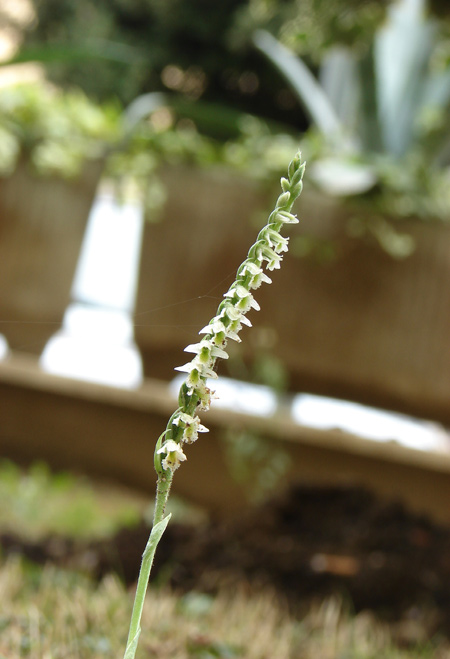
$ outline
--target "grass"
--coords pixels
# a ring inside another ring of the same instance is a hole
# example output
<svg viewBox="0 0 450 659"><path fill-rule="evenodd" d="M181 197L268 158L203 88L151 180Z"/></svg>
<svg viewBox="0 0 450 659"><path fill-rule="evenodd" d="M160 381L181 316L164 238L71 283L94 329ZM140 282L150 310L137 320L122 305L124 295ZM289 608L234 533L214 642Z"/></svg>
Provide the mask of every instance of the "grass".
<svg viewBox="0 0 450 659"><path fill-rule="evenodd" d="M138 655L142 659L450 659L450 647L445 643L410 649L399 649L393 642L390 630L367 613L352 616L338 599L330 599L315 606L300 621L290 617L282 601L272 591L252 592L245 589L213 597L194 592L178 597L174 592L152 586L144 609L142 638ZM0 659L118 659L122 656L127 633L133 593L128 592L117 577L110 575L98 584L80 573L62 570L50 565L41 569L18 558L0 559ZM35 465L25 472L9 462L0 463L0 530L8 529L34 538L49 532L68 533L78 537L105 535L124 523L133 523L143 511L143 502L116 490L109 490L66 474L53 474L43 465Z"/></svg>
<svg viewBox="0 0 450 659"><path fill-rule="evenodd" d="M444 659L450 656L450 651L442 647L410 651L398 649L392 643L388 630L366 613L351 618L338 601L331 598L313 610L300 622L291 619L281 603L271 592L222 594L215 599L195 592L179 598L167 590L153 589L147 599L144 611L140 657L150 659L409 659ZM123 651L131 605L131 596L116 577L108 576L98 585L79 574L59 570L51 566L38 570L14 558L0 567L0 659L15 659L21 657L33 659L118 659Z"/></svg>
<svg viewBox="0 0 450 659"><path fill-rule="evenodd" d="M37 659L87 658L94 659L119 657L126 641L127 623L131 607L131 594L126 592L117 578L110 576L97 586L84 577L48 567L37 573L16 560L4 564L0 572L0 588L2 595L0 654L1 658L26 657ZM214 599L195 593L180 599L167 592L154 590L147 599L144 615L141 656L169 659L224 657L246 657L253 659L269 658L268 647L273 652L272 657L287 658L292 625L284 620L267 596L250 601L242 594L235 595L232 601L222 597Z"/></svg>

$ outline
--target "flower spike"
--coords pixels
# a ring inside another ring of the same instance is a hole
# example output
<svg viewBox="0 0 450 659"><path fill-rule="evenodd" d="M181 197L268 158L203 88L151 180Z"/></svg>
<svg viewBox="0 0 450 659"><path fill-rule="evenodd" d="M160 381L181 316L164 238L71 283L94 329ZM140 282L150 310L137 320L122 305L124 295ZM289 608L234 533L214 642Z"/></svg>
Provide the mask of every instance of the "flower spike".
<svg viewBox="0 0 450 659"><path fill-rule="evenodd" d="M155 457L155 465L159 474L173 472L186 457L180 445L195 441L199 432L208 431L200 422L197 411L209 409L211 398L211 392L207 385L207 380L217 378L215 367L217 359L227 359L226 345L229 340L241 342L239 334L243 325L251 327L251 322L247 317L248 311L261 309L252 292L260 287L262 283L272 283L271 278L264 272L263 264L268 271L279 269L284 254L288 249L289 239L280 233L284 225L298 223L298 218L291 212L294 202L302 190L302 179L305 168L298 153L288 166L288 176L281 179L281 192L266 225L260 232L254 245L250 248L247 258L239 268L234 282L225 294L214 318L198 333L203 336L200 341L187 346L184 351L195 355L191 361L174 369L188 374L179 395L180 407L169 422L165 442L159 444ZM162 454L167 456L160 460Z"/></svg>
<svg viewBox="0 0 450 659"><path fill-rule="evenodd" d="M284 224L295 224L299 220L291 213L294 202L302 190L302 179L305 167L299 152L288 165L288 176L281 179L282 192L277 199L274 211L270 214L267 225L259 234L254 245L250 248L247 258L237 271L235 281L220 304L215 317L200 332L203 337L199 343L187 346L186 351L195 355L191 362L175 369L188 375L180 388L178 399L179 407L172 415L165 430L158 439L154 455L154 463L158 478L152 531L143 555L140 570L124 659L134 659L141 629L140 624L145 596L155 551L171 515L165 516L165 508L169 495L174 471L187 459L183 449L184 445L196 441L199 432L208 432L207 428L200 423L198 412L209 408L213 393L208 386L208 378L218 378L214 369L217 358L227 358L225 349L228 340L240 341L239 333L243 324L251 326L245 315L252 309L260 309L250 290L258 289L262 282L271 283L270 279L262 270L264 261L268 270L279 269L282 258L281 253L287 251L289 241L279 233Z"/></svg>

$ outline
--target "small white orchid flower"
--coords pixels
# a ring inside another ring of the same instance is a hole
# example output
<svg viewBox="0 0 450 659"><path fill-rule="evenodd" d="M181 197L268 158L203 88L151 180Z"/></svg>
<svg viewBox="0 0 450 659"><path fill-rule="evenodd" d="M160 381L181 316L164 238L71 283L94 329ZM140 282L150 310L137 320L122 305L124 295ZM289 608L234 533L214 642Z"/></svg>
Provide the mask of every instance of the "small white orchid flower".
<svg viewBox="0 0 450 659"><path fill-rule="evenodd" d="M209 367L205 366L202 370L201 375L204 378L208 378L217 379L218 377L217 373L211 368L213 367Z"/></svg>
<svg viewBox="0 0 450 659"><path fill-rule="evenodd" d="M204 433L209 432L209 429L200 423L200 421L197 416L195 423L186 426L183 434L182 441L188 444L192 444L196 441L198 437L198 433Z"/></svg>
<svg viewBox="0 0 450 659"><path fill-rule="evenodd" d="M202 363L197 355L192 361L185 364L174 369L178 371L183 372L189 373L189 380L195 387L198 383L200 376L204 378L210 377L215 379L218 377L216 372L212 370L210 363Z"/></svg>
<svg viewBox="0 0 450 659"><path fill-rule="evenodd" d="M253 296L249 291L246 297L243 297L236 303L235 308L242 312L243 315L248 312L252 308L258 311L260 310L260 306Z"/></svg>
<svg viewBox="0 0 450 659"><path fill-rule="evenodd" d="M203 339L202 341L196 344L191 344L186 347L183 351L197 354L199 359L202 364L209 364L214 359L218 357L224 359L228 359L228 354L223 350L214 344L211 340Z"/></svg>
<svg viewBox="0 0 450 659"><path fill-rule="evenodd" d="M245 274L245 272L247 272L252 275L258 275L261 270L261 266L256 263L252 261L248 260L245 263L243 268L241 274Z"/></svg>
<svg viewBox="0 0 450 659"><path fill-rule="evenodd" d="M181 441L185 443L192 444L197 440L199 432L209 432L208 428L202 425L198 416L192 416L183 412L179 412L178 414L172 422L175 426L183 428L183 436Z"/></svg>
<svg viewBox="0 0 450 659"><path fill-rule="evenodd" d="M252 323L251 322L246 316L242 315L242 316L240 319L240 323L241 323L249 327L252 327Z"/></svg>
<svg viewBox="0 0 450 659"><path fill-rule="evenodd" d="M273 281L264 273L263 269L253 262L249 261L245 266L241 274L245 274L247 272L251 275L251 279L249 284L249 288L256 289L260 287L263 282L269 284Z"/></svg>
<svg viewBox="0 0 450 659"><path fill-rule="evenodd" d="M278 253L283 252L287 252L288 248L289 238L282 237L280 233L269 227L265 233L269 246L274 249Z"/></svg>
<svg viewBox="0 0 450 659"><path fill-rule="evenodd" d="M211 322L199 331L199 334L218 334L222 332L226 332L226 328L222 320L224 313L223 315L223 311L219 316L214 317Z"/></svg>
<svg viewBox="0 0 450 659"><path fill-rule="evenodd" d="M248 297L249 293L248 289L243 286L240 284L236 284L235 289L234 289L239 298L243 299L244 298Z"/></svg>
<svg viewBox="0 0 450 659"><path fill-rule="evenodd" d="M256 301L253 296L245 287L240 284L236 284L235 286L230 288L228 292L224 296L231 299L235 299L237 296L238 300L234 304L234 318L229 314L227 313L232 321L240 319L240 316L248 312L252 308L259 310L260 306Z"/></svg>
<svg viewBox="0 0 450 659"><path fill-rule="evenodd" d="M224 312L227 317L229 321L239 320L242 316L243 312L237 309L233 304L231 300L226 300L226 306ZM225 297L232 298L235 292L228 291L232 295L225 294ZM225 330L227 333L227 326Z"/></svg>
<svg viewBox="0 0 450 659"><path fill-rule="evenodd" d="M267 269L272 271L280 268L280 264L283 258L267 245L260 245L259 248L261 258L267 261Z"/></svg>
<svg viewBox="0 0 450 659"><path fill-rule="evenodd" d="M214 396L215 392L213 391L201 380L198 386L195 388L195 392L199 397L198 409L202 411L207 411L210 409L211 399Z"/></svg>
<svg viewBox="0 0 450 659"><path fill-rule="evenodd" d="M238 334L241 330L242 329L242 325L240 321L233 321L230 325L228 329L229 333L234 333Z"/></svg>
<svg viewBox="0 0 450 659"><path fill-rule="evenodd" d="M275 221L278 221L289 224L294 224L299 223L297 216L289 212L282 210L284 211L280 211L276 214Z"/></svg>
<svg viewBox="0 0 450 659"><path fill-rule="evenodd" d="M227 338L228 338L235 341L239 343L241 342L241 338L239 337L237 333L230 330L227 334Z"/></svg>
<svg viewBox="0 0 450 659"><path fill-rule="evenodd" d="M194 417L186 413L180 411L175 417L172 422L172 424L177 426L178 428L180 425L180 423L186 424L187 423L193 423L194 421Z"/></svg>
<svg viewBox="0 0 450 659"><path fill-rule="evenodd" d="M185 372L191 375L193 371L198 370L198 366L194 363L194 360L191 361L181 366L175 367L174 370L181 372Z"/></svg>
<svg viewBox="0 0 450 659"><path fill-rule="evenodd" d="M268 270L272 271L278 269L280 269L280 264L282 260L282 256L277 259L268 259L267 268Z"/></svg>
<svg viewBox="0 0 450 659"><path fill-rule="evenodd" d="M161 463L164 470L168 470L175 471L179 467L180 463L187 459L181 447L178 443L173 440L167 440L157 452L157 454L166 454L166 456Z"/></svg>

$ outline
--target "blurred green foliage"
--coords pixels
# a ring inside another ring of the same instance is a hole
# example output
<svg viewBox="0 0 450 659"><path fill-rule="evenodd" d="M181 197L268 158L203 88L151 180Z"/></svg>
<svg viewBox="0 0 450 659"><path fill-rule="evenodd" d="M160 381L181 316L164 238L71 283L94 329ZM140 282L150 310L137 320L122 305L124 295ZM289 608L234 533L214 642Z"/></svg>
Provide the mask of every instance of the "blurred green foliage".
<svg viewBox="0 0 450 659"><path fill-rule="evenodd" d="M117 143L122 133L120 108L110 103L101 106L89 100L82 91L60 92L41 84L7 87L0 90L0 174L4 176L12 173L20 157L26 157L37 172L69 177L79 174L83 163L87 160L103 158L108 148Z"/></svg>
<svg viewBox="0 0 450 659"><path fill-rule="evenodd" d="M229 36L237 11L246 6L247 0L223 0L213 3L207 0L83 0L33 0L37 19L28 28L23 49L38 48L42 46L90 50L93 56L68 59L60 56L46 63L50 79L62 85L79 86L91 97L101 100L118 98L126 105L140 94L152 91L175 91L194 99L199 99L298 124L299 114L279 103L278 92L289 93L268 65L257 56L249 43L240 48L234 48ZM111 56L110 62L104 59L108 49Z"/></svg>
<svg viewBox="0 0 450 659"><path fill-rule="evenodd" d="M46 464L41 462L34 463L28 470L23 470L10 461L4 460L0 462L0 525L3 531L9 530L29 538L36 538L55 533L78 537L100 537L109 535L123 526L136 524L140 516L139 505L127 499L123 494L107 490L103 497L99 488L95 490L86 479L76 477L66 472L52 473Z"/></svg>
<svg viewBox="0 0 450 659"><path fill-rule="evenodd" d="M354 47L359 50L365 50L376 29L384 19L386 6L390 0L282 0L250 0L238 13L233 33L237 39L250 38L255 29L265 29L272 33L296 53L306 57L312 63L319 64L325 50L338 44Z"/></svg>
<svg viewBox="0 0 450 659"><path fill-rule="evenodd" d="M407 256L414 243L385 218L448 219L450 206L450 147L448 115L450 87L450 22L433 20L431 10L447 15L439 3L418 4L411 29L395 19L400 3L365 0L232 0L212 4L203 0L129 0L35 0L37 20L30 26L19 59L35 56L46 64L51 78L70 88L74 83L95 99L116 98L116 103L90 108L82 94L52 92L40 101L34 92L21 102L16 92L0 96L0 171L8 175L21 153L27 153L37 170L74 176L79 170L83 159L108 152L107 174L115 179L122 192L138 186L150 211L156 211L164 201L164 192L154 173L162 163L188 162L201 166L224 165L266 182L281 173L299 142L308 162L307 178L330 194L340 196L355 206L349 225L350 235L374 239L394 256ZM161 98L127 135L125 126L130 105L121 117L120 107L148 91ZM300 55L304 73L297 79L283 62L293 54ZM270 58L261 57L251 40L256 28L265 28L266 42L258 45ZM311 252L311 245L298 245L298 253ZM274 57L273 43L286 50Z"/></svg>
<svg viewBox="0 0 450 659"><path fill-rule="evenodd" d="M289 454L281 447L279 443L250 431L233 429L223 434L223 448L228 467L233 478L242 486L249 501L256 502L264 500L274 493L278 487L282 486L287 472L291 466L291 460Z"/></svg>
<svg viewBox="0 0 450 659"><path fill-rule="evenodd" d="M346 45L345 35L334 25L335 40L331 44L319 39L320 65L317 72L308 66L305 58L296 56L295 46L302 43L302 26L293 22L284 24L283 43L266 30L257 30L253 37L255 45L271 62L291 87L304 111L310 116L311 124L302 141L305 157L308 162L308 176L326 195L344 198L348 207L353 208L350 226L353 236L371 235L393 257L406 257L415 246L409 236L397 232L387 218L413 218L448 220L450 213L450 125L447 117L450 104L450 43L448 25L430 17L426 0L398 0L389 5L384 22L378 23L368 39L369 31L360 25L358 39L350 46ZM293 45L292 50L283 44L290 41ZM373 3L366 3L368 11ZM311 45L308 55L315 50Z"/></svg>
<svg viewBox="0 0 450 659"><path fill-rule="evenodd" d="M23 53L33 53L45 63L50 79L64 86L78 86L90 96L99 100L118 98L124 104L130 103L136 96L151 91L175 91L191 99L200 99L292 125L301 130L307 126L307 117L296 107L293 94L268 63L258 56L251 44L251 35L257 27L266 29L316 67L320 62L324 51L334 45L348 45L362 53L366 51L375 30L383 21L388 0L245 0L225 0L215 3L203 0L38 0L32 0L37 18L27 27Z"/></svg>

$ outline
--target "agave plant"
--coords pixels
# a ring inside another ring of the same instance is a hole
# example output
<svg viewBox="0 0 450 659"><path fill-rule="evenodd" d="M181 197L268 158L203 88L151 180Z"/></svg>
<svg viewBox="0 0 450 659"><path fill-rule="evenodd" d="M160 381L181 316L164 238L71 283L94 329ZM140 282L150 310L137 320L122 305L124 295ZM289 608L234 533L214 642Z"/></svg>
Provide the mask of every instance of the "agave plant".
<svg viewBox="0 0 450 659"><path fill-rule="evenodd" d="M402 217L412 215L447 218L450 210L449 180L450 132L445 117L450 101L450 66L448 62L438 62L439 23L427 16L425 0L396 0L388 9L385 22L376 31L372 42L363 56L344 46L331 47L325 54L317 78L304 62L266 31L258 30L252 38L256 47L269 58L288 82L310 119L314 133L321 138L314 141L317 153L307 153L310 161L309 177L329 194L343 196L364 195L373 203L375 198L380 210L392 216ZM411 250L411 241L388 241L383 245L398 256L404 255Z"/></svg>

